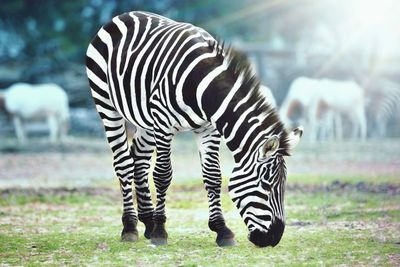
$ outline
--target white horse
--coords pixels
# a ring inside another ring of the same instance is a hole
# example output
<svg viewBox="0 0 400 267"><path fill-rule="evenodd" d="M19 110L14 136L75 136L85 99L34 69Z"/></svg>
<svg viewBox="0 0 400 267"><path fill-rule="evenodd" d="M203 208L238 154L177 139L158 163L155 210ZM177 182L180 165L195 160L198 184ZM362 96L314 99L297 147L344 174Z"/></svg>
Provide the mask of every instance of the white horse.
<svg viewBox="0 0 400 267"><path fill-rule="evenodd" d="M363 88L353 81L343 81L327 79L318 80L319 86L313 102L309 110L310 126L312 135L310 139L315 140L319 132L323 137L323 131L326 130L325 137L334 137L333 130L337 139L343 139L343 126L342 119L347 118L352 126L351 136L354 140L358 137L365 141L367 134L367 121L365 108L366 104Z"/></svg>
<svg viewBox="0 0 400 267"><path fill-rule="evenodd" d="M312 79L304 77L299 77L294 80L291 84L288 91L287 95L282 104L279 111L280 117L283 122L288 126L293 127L294 121L298 120L297 124L309 124L308 117L309 109L315 98L318 90L318 82Z"/></svg>
<svg viewBox="0 0 400 267"><path fill-rule="evenodd" d="M366 139L366 123L364 91L359 85L352 81L342 81L326 79L314 79L303 77L299 77L292 82L287 95L280 109L281 120L290 125L296 117L296 112L299 122L308 126L309 130L309 138L315 141L319 135L322 138L329 139L333 138L342 139L343 136L342 119L344 117L348 118L353 127L351 135L355 139L358 135L362 139Z"/></svg>
<svg viewBox="0 0 400 267"><path fill-rule="evenodd" d="M64 90L56 84L46 84L32 85L24 83L16 83L5 90L5 92L0 95L0 99L2 100L5 112L11 116L17 137L20 143L26 143L26 135L23 123L39 120L46 120L49 128L49 137L50 141L55 142L57 138L61 139L64 138L67 132L69 120L69 116L68 97Z"/></svg>

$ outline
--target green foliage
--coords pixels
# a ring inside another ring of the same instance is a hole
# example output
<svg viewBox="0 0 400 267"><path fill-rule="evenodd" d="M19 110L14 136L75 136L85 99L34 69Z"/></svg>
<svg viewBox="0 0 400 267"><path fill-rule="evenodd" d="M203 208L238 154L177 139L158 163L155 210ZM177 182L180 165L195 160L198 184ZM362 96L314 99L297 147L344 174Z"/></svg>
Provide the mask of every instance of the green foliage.
<svg viewBox="0 0 400 267"><path fill-rule="evenodd" d="M226 39L231 39L238 35L243 39L263 39L268 38L265 13L254 13L258 6L265 6L264 1L259 0L233 1L223 0L219 1L203 0L193 0L189 1L169 0L164 1L154 0L115 1L111 0L77 0L73 1L41 0L4 0L0 7L0 22L7 26L3 30L15 32L25 39L26 45L23 54L19 58L34 61L44 57L56 62L61 66L71 60L83 64L86 49L88 44L100 27L114 16L126 12L134 10L141 10L158 13L179 21L189 22L204 27L219 38ZM241 12L247 9L254 12Z"/></svg>

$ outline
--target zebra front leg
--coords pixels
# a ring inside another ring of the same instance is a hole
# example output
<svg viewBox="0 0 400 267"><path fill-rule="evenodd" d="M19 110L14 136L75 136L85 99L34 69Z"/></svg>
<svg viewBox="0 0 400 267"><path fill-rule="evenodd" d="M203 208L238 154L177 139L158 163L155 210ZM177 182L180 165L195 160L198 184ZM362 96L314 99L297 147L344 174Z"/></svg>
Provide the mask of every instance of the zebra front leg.
<svg viewBox="0 0 400 267"><path fill-rule="evenodd" d="M171 182L172 178L172 170L170 157L171 153L171 142L173 137L172 133L159 129L155 129L154 135L155 139L157 155L156 162L153 174L153 177L156 189L156 194L157 200L156 207L153 218L154 220L154 226L153 230L151 234L151 240L152 244L159 245L163 245L167 244L168 235L165 229L166 216L165 211L165 206L166 192Z"/></svg>
<svg viewBox="0 0 400 267"><path fill-rule="evenodd" d="M145 230L144 235L148 240L152 232L154 226L153 219L153 213L154 211L148 181L148 175L150 167L150 162L155 145L153 133L148 131L143 130L139 128L136 132L135 136L133 140L131 150L133 155L135 168L134 175L135 189L136 193L138 208L138 216L140 221L145 224Z"/></svg>
<svg viewBox="0 0 400 267"><path fill-rule="evenodd" d="M137 221L137 217L133 202L133 198L132 185L134 169L134 163L128 143L124 119L116 112L107 110L107 115L104 113L100 113L105 129L108 142L113 154L113 166L120 183L120 187L123 198L123 213L122 217L123 229L121 235L121 241L129 241L133 242L138 240Z"/></svg>
<svg viewBox="0 0 400 267"><path fill-rule="evenodd" d="M221 193L221 174L219 162L219 156L220 134L215 130L206 130L206 131L198 133L198 145L203 175L203 179L207 193L209 205L209 220L208 225L211 230L217 233L216 243L220 246L231 246L235 245L234 234L226 225L222 212L220 195Z"/></svg>

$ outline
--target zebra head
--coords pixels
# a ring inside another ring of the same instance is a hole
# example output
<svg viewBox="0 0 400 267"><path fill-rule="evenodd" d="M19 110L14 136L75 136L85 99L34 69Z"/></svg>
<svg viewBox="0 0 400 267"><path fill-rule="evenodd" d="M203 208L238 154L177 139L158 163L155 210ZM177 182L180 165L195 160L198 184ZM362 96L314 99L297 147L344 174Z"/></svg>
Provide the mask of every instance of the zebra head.
<svg viewBox="0 0 400 267"><path fill-rule="evenodd" d="M285 161L283 157L289 155L290 151L297 145L303 132L303 127L295 128L290 134L285 133L280 136L276 135L271 135L265 140L261 141L253 153L244 161L235 168L229 183L229 194L236 205L249 231L248 237L251 242L260 247L270 246L274 246L278 244L282 236L285 227L284 196L286 180L286 170Z"/></svg>

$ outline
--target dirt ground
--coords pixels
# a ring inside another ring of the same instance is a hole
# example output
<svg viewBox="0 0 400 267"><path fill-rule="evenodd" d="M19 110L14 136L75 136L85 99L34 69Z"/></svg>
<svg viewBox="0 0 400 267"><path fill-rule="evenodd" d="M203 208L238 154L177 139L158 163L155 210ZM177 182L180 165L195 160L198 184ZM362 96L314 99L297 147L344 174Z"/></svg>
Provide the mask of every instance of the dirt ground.
<svg viewBox="0 0 400 267"><path fill-rule="evenodd" d="M41 139L33 139L29 145L23 146L15 145L15 140L0 141L0 188L17 187L57 187L61 186L76 187L110 184L116 182L112 167L111 153L104 139L71 138L62 145L52 145ZM385 140L370 140L365 142L315 143L302 142L294 152L292 157L287 158L288 175L321 175L342 177L343 176L352 176L379 177L385 176L398 177L400 182L400 139L389 139ZM194 139L191 134L177 135L173 145L172 160L175 180L200 179L201 173L199 160ZM233 164L232 156L226 147L222 144L220 156L223 176L229 177Z"/></svg>

